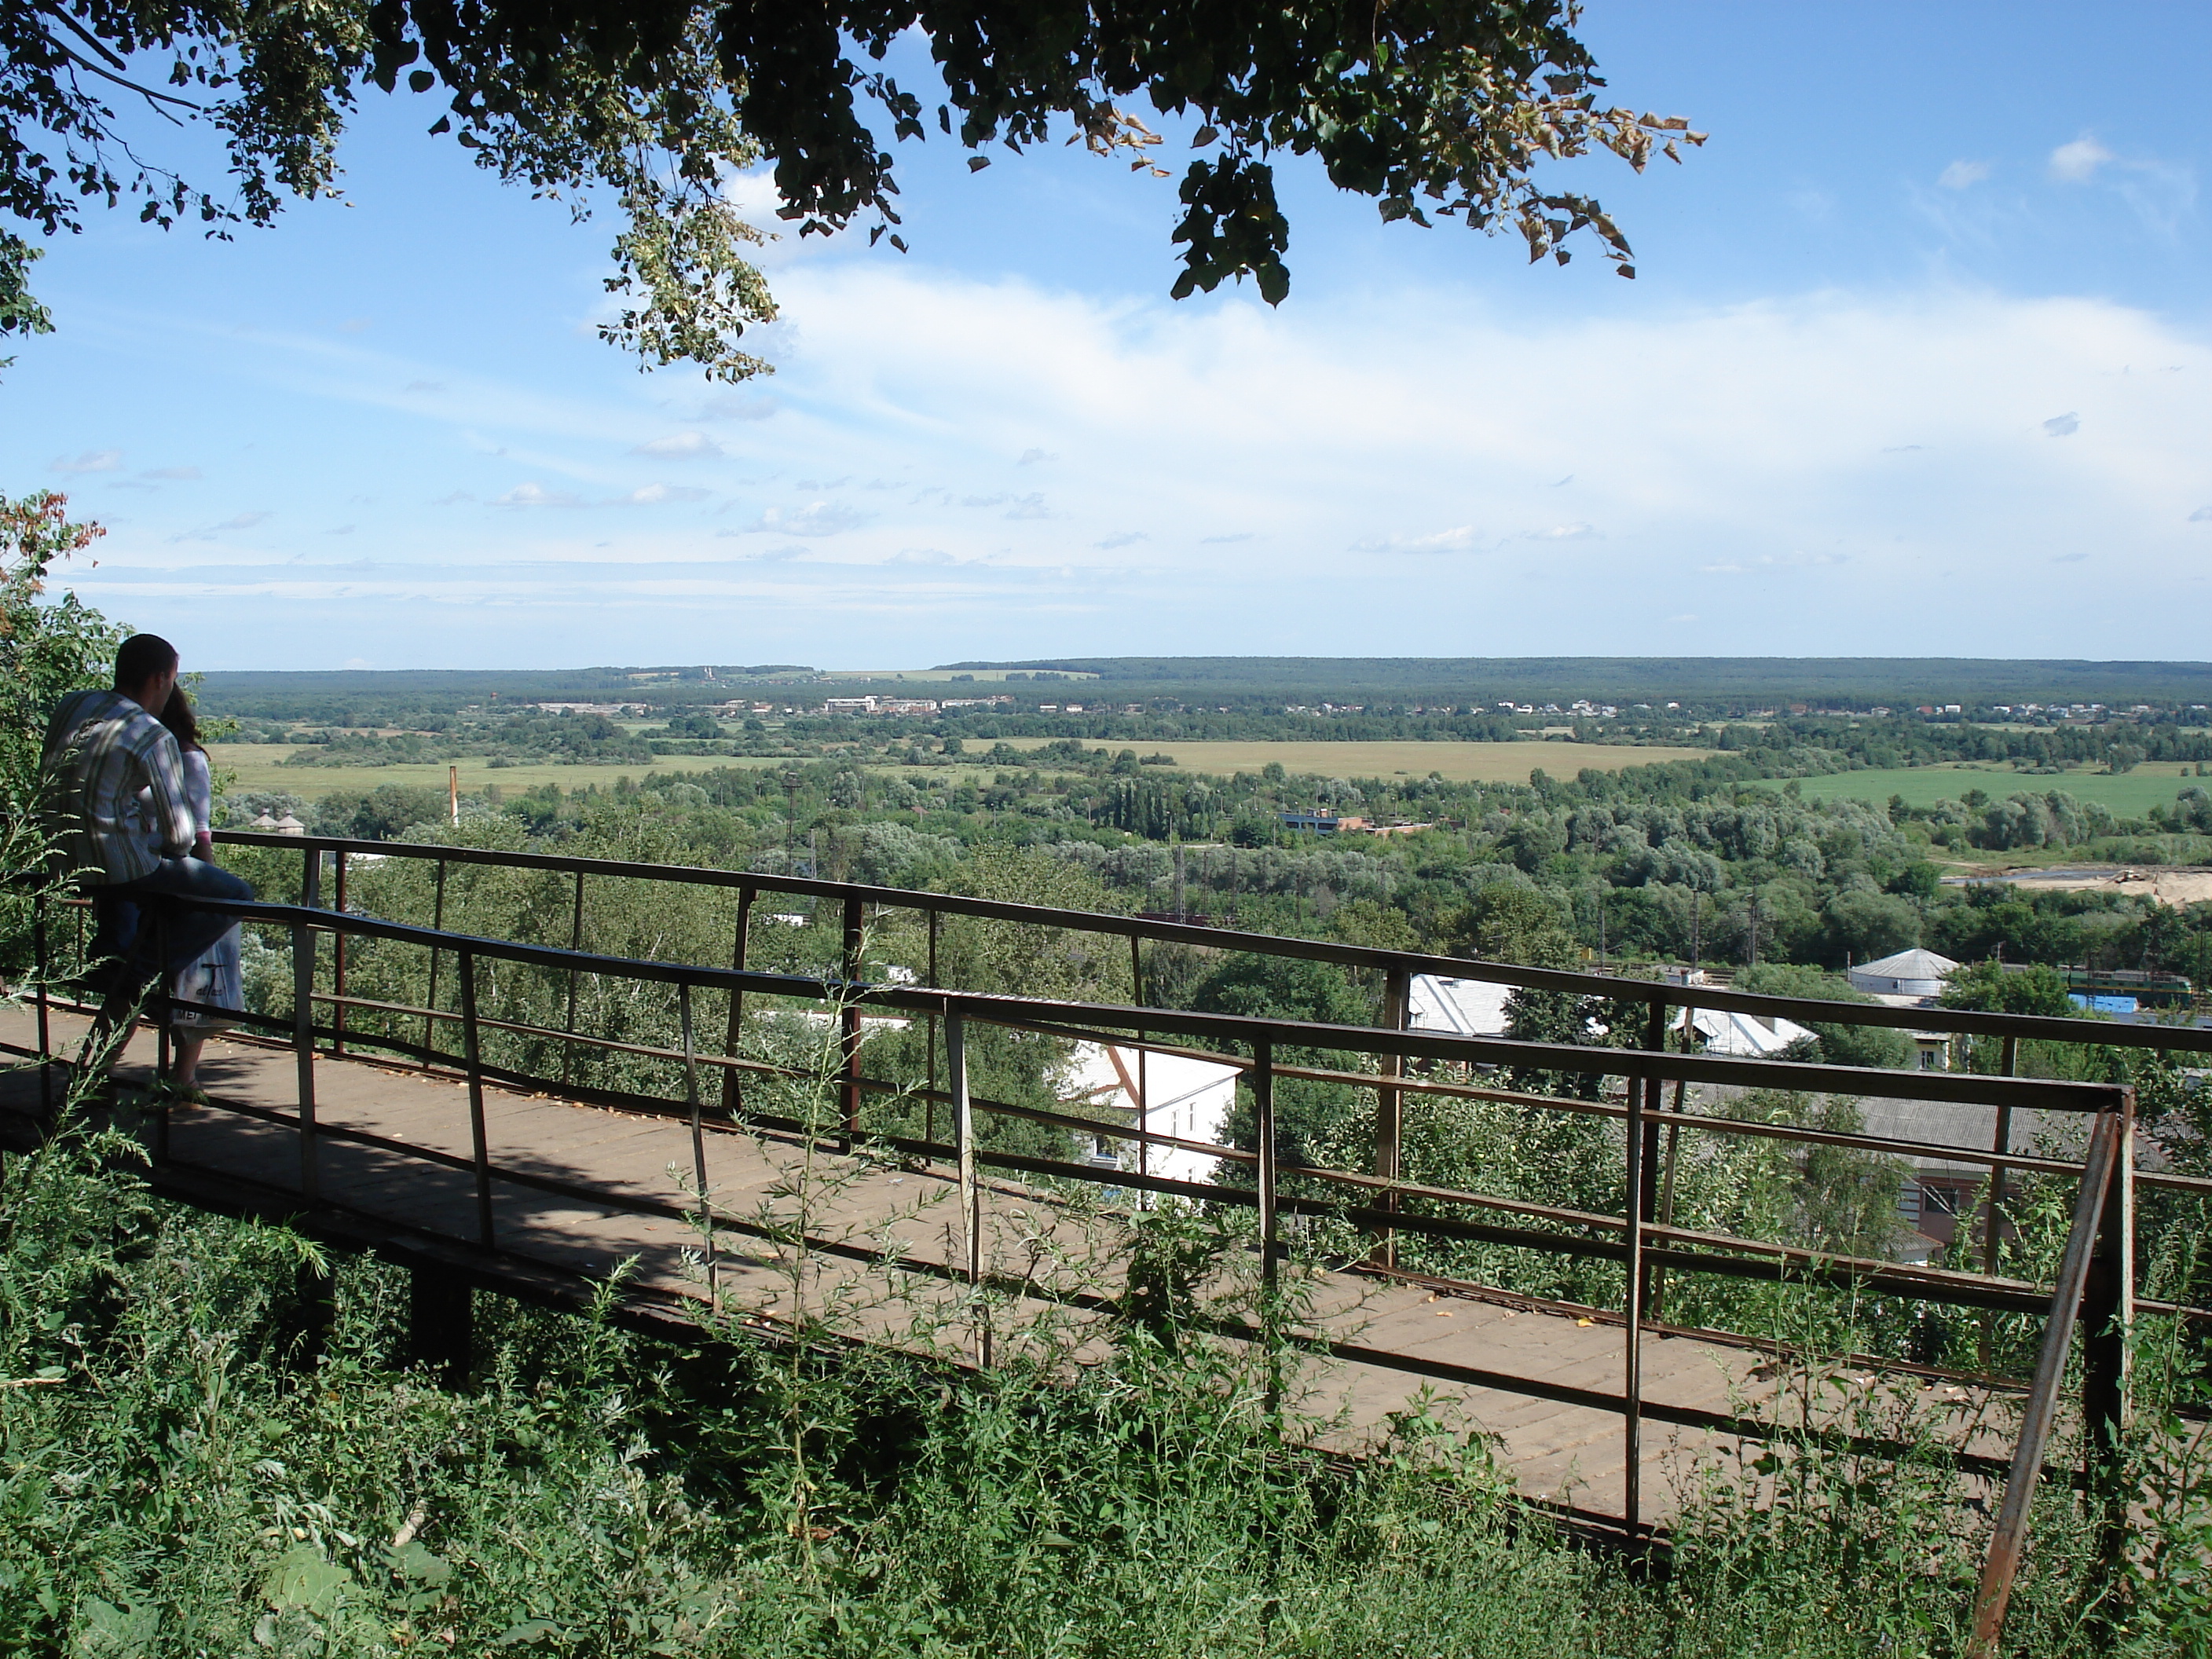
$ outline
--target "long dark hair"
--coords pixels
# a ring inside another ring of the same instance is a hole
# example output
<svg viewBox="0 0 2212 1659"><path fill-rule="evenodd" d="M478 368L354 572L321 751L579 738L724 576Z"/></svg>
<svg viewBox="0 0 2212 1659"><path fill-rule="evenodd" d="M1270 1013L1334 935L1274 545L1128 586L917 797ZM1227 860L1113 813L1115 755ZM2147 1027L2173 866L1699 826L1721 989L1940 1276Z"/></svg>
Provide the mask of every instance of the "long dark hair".
<svg viewBox="0 0 2212 1659"><path fill-rule="evenodd" d="M183 688L174 687L157 717L176 738L181 749L204 750L192 706Z"/></svg>

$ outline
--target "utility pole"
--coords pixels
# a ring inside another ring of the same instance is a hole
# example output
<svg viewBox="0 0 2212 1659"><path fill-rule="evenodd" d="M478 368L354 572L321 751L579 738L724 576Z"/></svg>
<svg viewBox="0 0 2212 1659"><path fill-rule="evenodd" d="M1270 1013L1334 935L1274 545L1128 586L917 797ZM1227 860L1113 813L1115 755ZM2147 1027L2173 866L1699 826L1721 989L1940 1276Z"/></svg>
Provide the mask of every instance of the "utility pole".
<svg viewBox="0 0 2212 1659"><path fill-rule="evenodd" d="M795 844L796 800L800 784L799 775L794 769L785 772L782 781L787 799L787 874L794 870Z"/></svg>
<svg viewBox="0 0 2212 1659"><path fill-rule="evenodd" d="M1758 955L1760 915L1760 895L1755 887L1750 895L1749 909L1750 929L1747 967L1755 967L1758 963Z"/></svg>

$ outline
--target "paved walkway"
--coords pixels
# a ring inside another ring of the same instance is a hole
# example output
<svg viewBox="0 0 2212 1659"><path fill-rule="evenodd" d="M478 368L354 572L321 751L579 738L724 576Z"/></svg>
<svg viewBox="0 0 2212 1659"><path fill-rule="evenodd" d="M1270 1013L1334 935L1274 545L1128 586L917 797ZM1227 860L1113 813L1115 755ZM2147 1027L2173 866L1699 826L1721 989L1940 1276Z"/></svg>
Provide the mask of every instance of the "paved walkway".
<svg viewBox="0 0 2212 1659"><path fill-rule="evenodd" d="M352 1237L420 1243L483 1277L576 1293L629 1262L628 1295L694 1310L710 1295L691 1182L693 1152L689 1124L486 1085L494 1248L481 1249L474 1174L408 1154L408 1147L465 1161L472 1152L467 1090L460 1080L406 1066L319 1055L314 1062L319 1123L393 1143L390 1146L324 1138L318 1166L321 1199L352 1221ZM853 1334L906 1346L966 1352L974 1340L973 1305L948 1265L960 1261L957 1186L944 1169L893 1168L814 1152L791 1137L708 1129L707 1176L717 1217L714 1282L728 1313L780 1321L799 1302ZM1625 1331L1618 1325L1354 1273L1317 1273L1304 1284L1303 1329L1415 1367L1470 1368L1547 1387L1620 1395L1625 1382ZM1426 1388L1447 1415L1491 1436L1499 1462L1529 1495L1613 1517L1624 1513L1625 1435L1619 1413L1454 1382L1374 1363L1318 1362L1303 1379L1302 1407L1334 1418L1324 1439L1355 1449ZM211 1042L201 1073L218 1106L173 1114L165 1185L182 1197L247 1194L264 1213L284 1213L301 1192L294 1053L249 1041ZM1756 1413L1784 1386L1759 1350L1694 1338L1649 1335L1642 1345L1644 1398L1642 1515L1661 1522L1676 1510L1694 1465L1734 1447L1708 1430L1663 1421L1666 1412ZM1121 1226L1111 1215L1085 1217L1037 1191L994 1180L985 1188L987 1269L1048 1293L1114 1293ZM1066 1301L1016 1292L994 1299L990 1317L1000 1349L1070 1314ZM1910 1408L1966 1419L1984 1404L1962 1391L1904 1384ZM0 1114L36 1110L35 1073L0 1076ZM0 1011L0 1040L21 1053L34 1047L35 1027L27 1011ZM147 1073L155 1039L142 1031L118 1074L126 1086ZM83 1022L56 1015L57 1042L73 1041ZM2005 1448L1983 1431L1974 1449L2002 1456Z"/></svg>

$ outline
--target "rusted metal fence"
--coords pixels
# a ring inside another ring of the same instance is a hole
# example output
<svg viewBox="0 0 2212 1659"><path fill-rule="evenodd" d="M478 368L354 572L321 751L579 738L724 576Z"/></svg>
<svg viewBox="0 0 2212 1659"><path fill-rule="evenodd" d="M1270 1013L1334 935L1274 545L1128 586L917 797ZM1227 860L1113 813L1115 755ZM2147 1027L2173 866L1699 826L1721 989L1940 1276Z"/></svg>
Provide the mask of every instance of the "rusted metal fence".
<svg viewBox="0 0 2212 1659"><path fill-rule="evenodd" d="M1919 1302L2042 1316L2045 1330L2010 1462L1959 1452L1960 1467L2007 1483L1976 1614L1985 1643L1999 1628L2081 1327L2081 1411L2091 1457L2117 1453L2124 1410L2126 1331L2137 1310L2212 1320L2212 1310L2136 1299L2131 1249L2138 1185L2212 1196L2212 1182L2135 1169L2133 1091L2122 1085L1941 1072L1873 1070L1668 1051L1674 1010L1705 1007L1810 1021L1948 1030L2001 1039L2008 1073L2022 1038L2205 1052L2212 1032L1815 1001L1244 933L1218 928L780 876L456 848L223 833L217 839L298 854L302 903L220 907L290 937L293 1017L230 1016L289 1042L296 1059L299 1192L316 1204L318 1146L329 1139L356 1141L469 1172L476 1185L475 1247L497 1248L491 1194L495 1180L684 1220L670 1206L495 1164L484 1128L483 1086L489 1079L667 1115L690 1123L702 1191L705 1136L750 1125L804 1130L746 1109L745 1079L785 1069L741 1051L748 998L829 1006L836 1047L835 1146L853 1146L871 1093L902 1091L927 1103L924 1133L871 1137L899 1155L948 1164L958 1181L963 1248L946 1270L985 1282L980 1184L984 1170L1252 1210L1262 1282L1273 1285L1291 1216L1335 1218L1371 1237L1367 1268L1389 1272L1400 1234L1471 1241L1615 1263L1622 1273L1623 1389L1618 1395L1334 1341L1310 1342L1338 1358L1619 1414L1625 1443L1625 1529L1632 1540L1650 1534L1638 1485L1646 1421L1759 1439L1777 1431L1759 1419L1651 1401L1642 1387L1643 1343L1663 1325L1656 1288L1667 1273L1856 1287ZM1994 1173L2053 1176L2075 1184L2070 1228L2055 1284L1873 1260L1674 1225L1661 1176L1662 1133L1748 1136L1980 1164ZM1322 961L1380 975L1384 1023L1373 1028L977 994L927 983L867 984L860 959L871 913L896 908L926 913L933 982L940 920L964 915L1126 937L1139 997L1147 941ZM969 1086L973 1032L990 1027L1156 1054L1200 1057L1237 1070L1252 1103L1258 1132L1249 1149L979 1097ZM1624 1208L1610 1214L1405 1181L1399 1155L1405 1101L1425 1095L1499 1101L1618 1122ZM1644 1005L1641 1048L1530 1042L1405 1030L1410 977L1426 972ZM459 1070L467 1085L472 1153L464 1159L317 1120L313 1063L317 1053L396 1055ZM2000 1131L1989 1151L1685 1112L1680 1091L1689 1085L1863 1094L1994 1109ZM585 952L586 882L596 878L736 890L738 927L730 968ZM472 865L560 872L574 879L566 947L468 935L445 927L448 868ZM1377 1102L1372 1167L1349 1170L1282 1164L1273 1129L1275 1085L1286 1077L1371 1089ZM771 892L834 902L841 972L820 977L759 972L746 965L755 900ZM349 862L364 854L435 863L434 913L428 927L323 908L325 866L346 896ZM577 986L592 978L669 988L681 1007L677 1048L577 1029ZM351 995L342 967L348 940L378 940L427 952L430 992L420 1006ZM525 964L566 981L566 1019L559 1028L487 1017L480 1008L479 970L485 963ZM987 1146L978 1122L997 1114L1138 1148L1135 1170ZM929 1073L921 1089L865 1073L863 1012L927 1023ZM682 1097L574 1084L572 1055L596 1048L681 1066ZM2089 1126L2081 1160L2014 1150L2010 1126L2023 1110L2070 1115ZM1618 1098L1554 1097L1496 1085L1498 1069L1620 1080ZM489 1062L482 1037L490 1029L557 1044L557 1075ZM1181 1181L1146 1167L1153 1148L1194 1152L1246 1172L1250 1185ZM730 1012L719 1054L698 1044L692 1012L697 992L726 994ZM448 958L458 981L458 1007L441 1008L435 986ZM332 941L331 990L318 989L321 937ZM44 984L38 1009L40 1055L52 1054ZM1352 1057L1336 1065L1289 1061L1296 1052ZM438 1043L439 1028L458 1025L459 1053ZM43 965L49 942L42 910L35 941ZM348 1016L376 1013L381 1030Z"/></svg>

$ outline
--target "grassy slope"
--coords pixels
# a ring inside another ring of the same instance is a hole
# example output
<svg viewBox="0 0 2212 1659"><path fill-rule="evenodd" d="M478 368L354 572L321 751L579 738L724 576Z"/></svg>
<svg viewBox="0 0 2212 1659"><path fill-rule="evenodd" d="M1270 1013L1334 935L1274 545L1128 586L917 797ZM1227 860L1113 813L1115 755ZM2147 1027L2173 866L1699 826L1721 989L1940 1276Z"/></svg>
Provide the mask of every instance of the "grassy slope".
<svg viewBox="0 0 2212 1659"><path fill-rule="evenodd" d="M1940 799L1956 799L1977 787L1995 799L2018 793L2061 790L2082 800L2100 803L2121 816L2140 816L2153 805L2170 805L2182 790L2191 786L2212 787L2212 781L2196 778L2191 769L2175 763L2146 763L2129 773L2115 775L2086 769L2057 775L2025 774L2007 766L1958 763L1910 768L1866 770L1798 781L1807 799L1856 799L1881 803L1900 794L1910 806L1926 806Z"/></svg>

